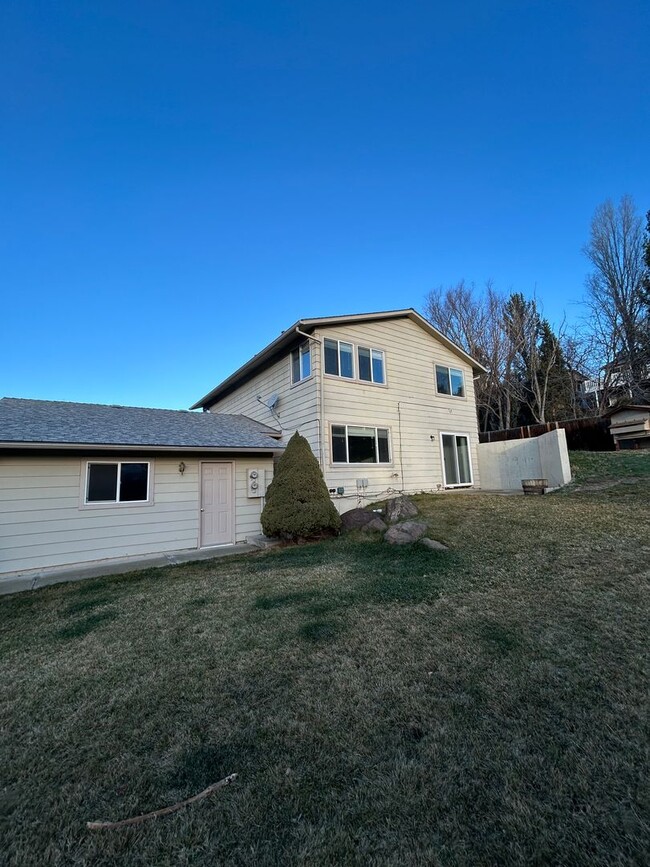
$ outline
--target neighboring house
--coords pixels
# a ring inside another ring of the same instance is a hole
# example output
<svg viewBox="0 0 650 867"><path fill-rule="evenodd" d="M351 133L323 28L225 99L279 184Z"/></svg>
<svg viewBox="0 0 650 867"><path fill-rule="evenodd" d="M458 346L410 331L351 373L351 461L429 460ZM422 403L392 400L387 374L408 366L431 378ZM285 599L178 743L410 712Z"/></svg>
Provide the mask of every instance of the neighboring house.
<svg viewBox="0 0 650 867"><path fill-rule="evenodd" d="M603 417L610 419L610 430L617 450L624 449L650 449L650 405L627 405L610 409Z"/></svg>
<svg viewBox="0 0 650 867"><path fill-rule="evenodd" d="M412 309L299 320L192 407L215 414L236 412L282 429L283 444L296 430L305 436L319 461L332 498L341 512L398 491L411 492L478 486L478 431L473 379L485 369Z"/></svg>
<svg viewBox="0 0 650 867"><path fill-rule="evenodd" d="M261 533L260 516L266 484L272 478L273 456L281 450L278 431L240 415L218 415L154 409L4 398L0 402L0 579L10 573L119 558L190 550L245 541L248 535Z"/></svg>

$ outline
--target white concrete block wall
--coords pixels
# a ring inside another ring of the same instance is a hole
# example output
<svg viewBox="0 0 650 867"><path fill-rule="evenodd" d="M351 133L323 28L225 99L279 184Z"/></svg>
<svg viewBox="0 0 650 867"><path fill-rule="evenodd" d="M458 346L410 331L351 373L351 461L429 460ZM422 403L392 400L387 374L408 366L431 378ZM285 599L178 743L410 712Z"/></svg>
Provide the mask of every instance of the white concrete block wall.
<svg viewBox="0 0 650 867"><path fill-rule="evenodd" d="M521 490L522 478L547 478L550 488L560 487L571 481L571 471L567 447L565 430L554 430L535 438L478 444L478 457L482 490Z"/></svg>

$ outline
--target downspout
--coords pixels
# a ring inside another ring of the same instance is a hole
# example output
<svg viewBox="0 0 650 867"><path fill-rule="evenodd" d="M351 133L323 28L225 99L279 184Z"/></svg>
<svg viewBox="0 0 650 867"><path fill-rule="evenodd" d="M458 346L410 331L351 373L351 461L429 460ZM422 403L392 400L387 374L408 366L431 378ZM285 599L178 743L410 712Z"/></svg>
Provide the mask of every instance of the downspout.
<svg viewBox="0 0 650 867"><path fill-rule="evenodd" d="M319 351L318 368L318 376L319 386L317 396L317 412L318 448L321 469L324 475L324 421L323 417L324 387L322 371L322 359L321 354ZM311 341L315 342L320 346L322 341L312 335L302 331L296 325L295 332Z"/></svg>
<svg viewBox="0 0 650 867"><path fill-rule="evenodd" d="M402 437L401 414L401 402L398 402L397 406L398 412L398 424L399 438L400 442L399 449L400 469L401 475L401 489L404 493L404 471L403 466L402 443Z"/></svg>

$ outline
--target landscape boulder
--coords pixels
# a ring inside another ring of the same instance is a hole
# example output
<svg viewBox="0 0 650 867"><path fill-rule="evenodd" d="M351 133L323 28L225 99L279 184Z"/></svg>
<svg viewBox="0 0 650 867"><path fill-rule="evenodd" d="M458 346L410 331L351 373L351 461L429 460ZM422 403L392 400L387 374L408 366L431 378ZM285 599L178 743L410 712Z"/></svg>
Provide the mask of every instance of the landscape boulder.
<svg viewBox="0 0 650 867"><path fill-rule="evenodd" d="M369 532L374 531L379 532L383 532L387 530L387 525L379 515L375 515L374 518L363 527L361 528L363 532Z"/></svg>
<svg viewBox="0 0 650 867"><path fill-rule="evenodd" d="M356 508L344 513L341 517L342 525L342 531L347 532L353 530L371 530L382 531L386 529L386 525L378 514L361 508Z"/></svg>
<svg viewBox="0 0 650 867"><path fill-rule="evenodd" d="M386 516L389 523L394 524L407 519L412 518L418 515L418 510L412 501L407 496L402 496L386 501Z"/></svg>
<svg viewBox="0 0 650 867"><path fill-rule="evenodd" d="M435 550L446 551L450 549L445 545L439 541L428 538L420 538L420 543L431 550Z"/></svg>
<svg viewBox="0 0 650 867"><path fill-rule="evenodd" d="M428 529L427 523L413 521L406 521L391 526L384 535L384 540L391 544L402 545L414 543L423 537Z"/></svg>

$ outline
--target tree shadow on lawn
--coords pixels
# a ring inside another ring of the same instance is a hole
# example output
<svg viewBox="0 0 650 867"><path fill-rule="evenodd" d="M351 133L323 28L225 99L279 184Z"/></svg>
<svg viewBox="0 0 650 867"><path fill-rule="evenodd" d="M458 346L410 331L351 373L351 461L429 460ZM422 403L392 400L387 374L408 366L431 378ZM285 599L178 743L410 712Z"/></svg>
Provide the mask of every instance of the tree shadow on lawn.
<svg viewBox="0 0 650 867"><path fill-rule="evenodd" d="M279 593L265 593L257 596L251 606L254 611L269 612L281 609L294 609L306 619L298 626L297 634L301 639L313 644L335 641L346 629L345 614L355 607L382 604L402 604L413 605L434 602L444 589L449 589L449 577L457 568L461 558L451 552L438 552L412 546L396 548L375 542L345 543L309 546L295 549L287 549L261 563L256 572L301 568L306 569L306 580L312 568L317 572L323 566L330 568L340 565L342 581L321 586Z"/></svg>
<svg viewBox="0 0 650 867"><path fill-rule="evenodd" d="M111 608L105 611L92 614L79 620L76 620L60 629L56 631L55 637L61 640L68 640L83 637L94 631L104 624L114 621L118 616L117 612Z"/></svg>

